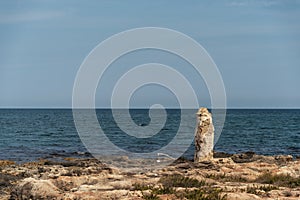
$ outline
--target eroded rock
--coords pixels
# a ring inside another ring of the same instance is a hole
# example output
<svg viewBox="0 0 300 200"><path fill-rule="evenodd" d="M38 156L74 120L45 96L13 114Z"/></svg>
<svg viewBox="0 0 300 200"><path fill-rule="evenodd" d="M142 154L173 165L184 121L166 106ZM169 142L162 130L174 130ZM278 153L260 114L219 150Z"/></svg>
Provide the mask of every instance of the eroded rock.
<svg viewBox="0 0 300 200"><path fill-rule="evenodd" d="M152 170L145 173L133 172L129 173L121 170L111 169L93 159L87 160L74 159L71 164L44 165L44 162L36 163L30 163L22 165L9 165L1 169L0 173L4 182L9 181L9 184L3 184L0 191L0 200L17 199L66 199L70 200L85 199L134 199L138 200L145 199L148 194L150 198L153 192L162 189L157 196L161 199L185 199L179 195L196 189L192 184L195 180L206 182L203 186L209 190L216 188L222 190L221 194L227 194L227 200L236 199L288 199L290 200L299 199L300 193L299 181L300 173L300 160L295 160L285 159L282 163L275 159L276 156L270 156L256 155L252 153L247 153L229 156L223 155L208 161L196 163L183 159L165 168ZM162 178L174 176L178 174L177 179L171 179L161 182ZM287 177L288 180L281 178L283 182L279 182L272 177ZM165 190L169 185L173 185L171 190ZM241 162L234 162L232 158L236 159ZM266 182L275 181L272 185ZM261 176L266 174L271 176ZM74 162L78 162L75 166ZM25 171L26 176L23 176Z"/></svg>
<svg viewBox="0 0 300 200"><path fill-rule="evenodd" d="M214 127L213 125L211 113L206 109L208 108L200 108L196 114L197 116L197 123L195 133L195 147L194 162L199 162L212 159L213 158L213 154L214 134Z"/></svg>
<svg viewBox="0 0 300 200"><path fill-rule="evenodd" d="M56 199L60 196L60 192L58 188L55 186L53 184L50 180L37 180L33 178L26 178L16 185L14 189L11 193L11 199Z"/></svg>

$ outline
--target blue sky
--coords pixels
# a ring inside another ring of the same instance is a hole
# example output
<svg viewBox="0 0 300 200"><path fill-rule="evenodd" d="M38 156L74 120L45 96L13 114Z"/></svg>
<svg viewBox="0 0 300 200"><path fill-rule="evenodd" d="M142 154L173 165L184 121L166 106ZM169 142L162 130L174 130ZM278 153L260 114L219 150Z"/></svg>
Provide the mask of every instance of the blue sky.
<svg viewBox="0 0 300 200"><path fill-rule="evenodd" d="M233 0L213 1L120 1L53 1L43 0L15 1L0 1L0 107L71 107L73 85L77 71L83 60L96 45L113 34L132 28L150 26L170 28L185 33L201 44L208 52L214 60L222 75L226 90L228 107L235 108L300 108L300 22L300 1L267 0L255 1L245 0L237 1ZM175 105L177 101L170 101L163 89L144 87L145 93L137 91L132 105L141 106L158 101L162 101L171 107ZM159 56L159 52L149 52L138 53L114 65L117 72L119 66L132 64L138 59L137 63L148 62L154 57L159 61L175 65L184 64L169 55ZM200 105L209 106L210 99L202 82L197 89ZM102 107L108 106L108 97L100 92L96 94L97 106ZM111 87L104 85L107 91ZM114 79L112 72L109 78ZM186 72L188 76L193 72Z"/></svg>

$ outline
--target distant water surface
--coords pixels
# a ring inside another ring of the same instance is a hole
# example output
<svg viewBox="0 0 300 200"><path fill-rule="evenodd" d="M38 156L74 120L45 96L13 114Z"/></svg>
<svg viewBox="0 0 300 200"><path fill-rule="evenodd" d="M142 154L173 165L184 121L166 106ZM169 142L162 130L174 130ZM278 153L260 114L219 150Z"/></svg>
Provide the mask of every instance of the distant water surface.
<svg viewBox="0 0 300 200"><path fill-rule="evenodd" d="M0 109L0 159L7 159L19 162L32 161L40 158L75 157L88 157L90 156L80 139L75 128L71 109ZM233 109L227 111L226 121L221 135L215 147L215 150L229 153L236 153L250 151L266 155L289 154L296 156L300 156L300 110L264 109ZM155 150L171 141L178 128L181 113L180 110L167 110L168 118L166 123L160 134L146 142L129 137L123 134L115 123L111 114L111 110L99 109L97 112L98 119L105 132L113 142L127 150L137 152L142 152ZM140 109L133 109L129 111L136 124L143 125L147 125L150 119L148 114L148 110ZM186 122L185 131L194 133L194 121L190 122ZM194 149L193 143L184 155L186 158L192 158ZM194 110L190 110L189 115L194 117ZM123 123L127 123L128 119L124 119Z"/></svg>

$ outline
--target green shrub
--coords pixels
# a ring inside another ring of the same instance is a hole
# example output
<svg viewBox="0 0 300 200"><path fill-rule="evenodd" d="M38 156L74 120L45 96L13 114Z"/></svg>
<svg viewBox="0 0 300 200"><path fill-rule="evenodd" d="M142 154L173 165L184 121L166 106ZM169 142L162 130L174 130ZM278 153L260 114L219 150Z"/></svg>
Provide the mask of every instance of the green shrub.
<svg viewBox="0 0 300 200"><path fill-rule="evenodd" d="M249 180L245 178L241 177L243 176L233 175L227 175L225 173L221 174L208 174L204 177L220 181L227 182L249 182Z"/></svg>
<svg viewBox="0 0 300 200"><path fill-rule="evenodd" d="M300 178L295 178L289 175L279 174L281 175L273 175L270 173L264 173L255 180L256 182L266 184L273 184L278 186L287 187L299 187L300 185Z"/></svg>
<svg viewBox="0 0 300 200"><path fill-rule="evenodd" d="M173 188L169 187L160 187L158 188L153 188L152 191L153 193L158 195L165 194L171 194L175 193L175 190Z"/></svg>
<svg viewBox="0 0 300 200"><path fill-rule="evenodd" d="M268 191L279 189L277 186L269 185L258 186L252 185L254 186L247 186L246 192L249 193L257 195L261 195L263 190L265 192L270 192Z"/></svg>
<svg viewBox="0 0 300 200"><path fill-rule="evenodd" d="M138 190L142 191L145 190L149 190L150 188L150 191L153 187L148 185L136 183L134 183L133 186L134 187L133 190Z"/></svg>
<svg viewBox="0 0 300 200"><path fill-rule="evenodd" d="M152 193L148 195L143 194L143 198L146 200L159 200L160 199L156 194Z"/></svg>
<svg viewBox="0 0 300 200"><path fill-rule="evenodd" d="M186 188L199 187L207 185L205 181L200 181L196 179L182 176L182 175L177 174L175 175L170 175L162 177L159 182L165 187L169 188L172 187L182 187Z"/></svg>
<svg viewBox="0 0 300 200"><path fill-rule="evenodd" d="M222 195L221 191L223 190L214 188L208 187L210 188L202 188L190 191L185 191L184 197L188 199L197 200L225 200L227 199L227 195Z"/></svg>

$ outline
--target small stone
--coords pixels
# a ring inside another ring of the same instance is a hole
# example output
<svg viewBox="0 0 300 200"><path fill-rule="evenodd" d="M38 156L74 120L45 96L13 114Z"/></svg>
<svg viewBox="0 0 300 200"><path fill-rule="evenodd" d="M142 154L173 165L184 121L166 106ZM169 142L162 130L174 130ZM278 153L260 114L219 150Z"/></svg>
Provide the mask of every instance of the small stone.
<svg viewBox="0 0 300 200"><path fill-rule="evenodd" d="M284 163L289 162L293 160L293 156L289 155L277 155L279 156L275 156L275 160L281 163Z"/></svg>

